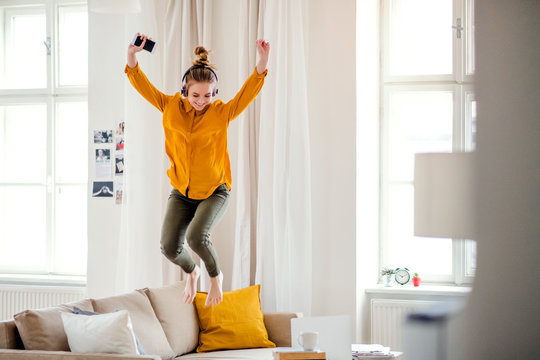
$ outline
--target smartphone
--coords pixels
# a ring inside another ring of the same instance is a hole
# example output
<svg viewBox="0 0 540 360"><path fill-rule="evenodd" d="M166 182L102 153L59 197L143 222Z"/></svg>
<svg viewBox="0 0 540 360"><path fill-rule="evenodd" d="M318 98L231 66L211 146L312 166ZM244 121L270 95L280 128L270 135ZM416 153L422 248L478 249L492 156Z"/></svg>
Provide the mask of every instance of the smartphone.
<svg viewBox="0 0 540 360"><path fill-rule="evenodd" d="M149 39L147 39L143 49L151 53L153 53L156 47L156 42L153 41ZM131 44L135 46L140 46L142 43L142 37L140 36L135 35L134 39L133 39Z"/></svg>

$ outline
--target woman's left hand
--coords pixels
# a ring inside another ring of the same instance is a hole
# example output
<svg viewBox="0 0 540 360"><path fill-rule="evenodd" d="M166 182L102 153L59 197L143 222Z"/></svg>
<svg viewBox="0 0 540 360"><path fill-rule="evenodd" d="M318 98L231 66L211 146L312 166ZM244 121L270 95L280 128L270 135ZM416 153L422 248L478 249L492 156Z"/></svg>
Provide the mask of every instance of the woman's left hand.
<svg viewBox="0 0 540 360"><path fill-rule="evenodd" d="M268 58L270 49L270 45L269 42L268 42L263 39L260 39L256 41L256 45L257 51L260 57L263 58Z"/></svg>
<svg viewBox="0 0 540 360"><path fill-rule="evenodd" d="M267 64L269 56L270 46L269 42L268 42L263 39L260 39L256 41L256 45L257 51L259 55L259 60L257 64L257 70L259 74L262 74L266 69Z"/></svg>

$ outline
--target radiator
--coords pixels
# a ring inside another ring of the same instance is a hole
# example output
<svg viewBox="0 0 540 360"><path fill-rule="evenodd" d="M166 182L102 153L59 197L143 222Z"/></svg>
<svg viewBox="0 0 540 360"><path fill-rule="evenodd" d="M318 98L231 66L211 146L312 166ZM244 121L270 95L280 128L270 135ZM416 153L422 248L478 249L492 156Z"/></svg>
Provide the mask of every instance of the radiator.
<svg viewBox="0 0 540 360"><path fill-rule="evenodd" d="M84 298L86 294L86 289L81 287L38 286L8 285L2 285L0 288L0 320L5 320L12 319L13 315L24 310L42 308L80 300Z"/></svg>
<svg viewBox="0 0 540 360"><path fill-rule="evenodd" d="M371 299L371 343L378 344L391 347L392 350L403 351L403 342L402 337L403 325L407 315L412 312L435 303L431 301L402 300L380 299Z"/></svg>

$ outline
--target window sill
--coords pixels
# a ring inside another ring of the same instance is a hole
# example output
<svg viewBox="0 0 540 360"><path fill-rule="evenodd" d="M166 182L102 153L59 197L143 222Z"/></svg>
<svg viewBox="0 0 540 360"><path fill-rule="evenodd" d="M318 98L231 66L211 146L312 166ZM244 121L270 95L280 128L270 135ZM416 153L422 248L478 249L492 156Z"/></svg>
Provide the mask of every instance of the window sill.
<svg viewBox="0 0 540 360"><path fill-rule="evenodd" d="M420 285L418 288L411 285L395 285L390 287L386 287L381 284L365 289L366 294L381 295L381 294L398 295L407 295L430 296L467 296L470 292L472 288L467 286L447 286L425 285Z"/></svg>
<svg viewBox="0 0 540 360"><path fill-rule="evenodd" d="M86 287L87 280L85 276L48 275L20 274L0 274L0 285L5 285L48 286L82 287Z"/></svg>

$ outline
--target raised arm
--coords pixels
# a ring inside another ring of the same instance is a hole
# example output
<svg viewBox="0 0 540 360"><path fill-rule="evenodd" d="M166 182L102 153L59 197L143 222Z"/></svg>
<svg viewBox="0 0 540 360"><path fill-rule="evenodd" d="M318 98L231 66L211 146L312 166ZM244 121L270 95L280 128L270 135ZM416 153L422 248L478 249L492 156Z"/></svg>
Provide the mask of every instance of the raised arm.
<svg viewBox="0 0 540 360"><path fill-rule="evenodd" d="M143 40L140 46L129 45L127 55L127 65L125 71L131 83L134 87L144 98L161 111L163 112L165 106L171 98L171 96L166 95L153 86L139 67L136 55L138 52L142 51L147 39L149 39L146 35L138 33L142 38Z"/></svg>
<svg viewBox="0 0 540 360"><path fill-rule="evenodd" d="M235 118L242 113L247 106L253 101L261 89L268 71L266 68L267 66L270 47L269 43L261 39L256 41L256 46L259 57L257 64L253 72L233 99L230 100L226 105L228 108L228 117L229 121Z"/></svg>

